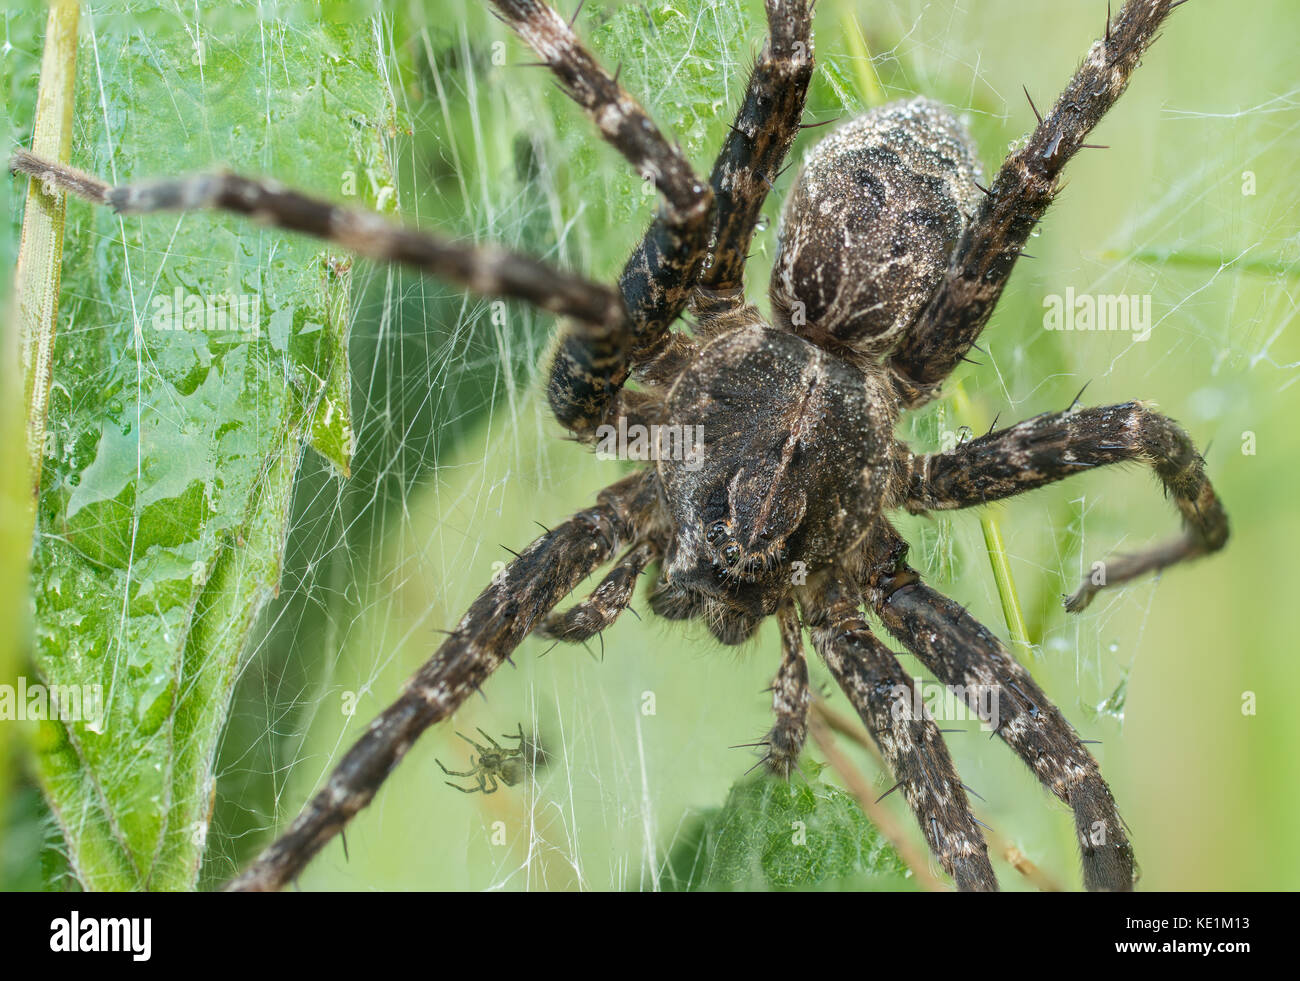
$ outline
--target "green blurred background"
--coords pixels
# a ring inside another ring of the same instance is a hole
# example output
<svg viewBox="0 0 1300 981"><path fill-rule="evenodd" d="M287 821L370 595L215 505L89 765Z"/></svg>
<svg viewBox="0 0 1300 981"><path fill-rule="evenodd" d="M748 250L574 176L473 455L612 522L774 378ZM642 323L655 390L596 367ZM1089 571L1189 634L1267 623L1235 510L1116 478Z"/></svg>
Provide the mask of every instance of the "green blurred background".
<svg viewBox="0 0 1300 981"><path fill-rule="evenodd" d="M1293 55L1300 10L1283 0L1249 6L1200 0L1180 9L1093 140L1111 148L1082 154L980 343L989 353L956 377L970 405L945 400L903 422L902 432L917 450L935 450L963 425L1004 424L1067 405L1086 382L1089 405L1145 398L1182 422L1203 450L1234 527L1224 554L1102 596L1082 617L1066 617L1059 602L1092 561L1172 535L1178 519L1144 468L1098 472L988 510L1001 529L1032 646L1025 663L1095 749L1133 835L1145 889L1291 889L1300 881L1295 811L1300 804L1300 726L1288 705L1300 679L1292 636L1297 532L1297 335L1300 95ZM566 441L546 413L538 379L553 323L512 304L502 323L487 304L405 272L363 268L351 323L356 456L347 482L309 453L298 479L283 584L252 641L221 750L215 815L202 881L216 886L283 828L366 723L389 701L509 553L590 500L623 471ZM646 889L661 886L665 855L753 764L752 750L728 749L764 733L779 644L770 624L744 649L722 649L701 629L655 621L643 599L588 651L532 640L450 724L428 733L348 832L348 850L331 843L300 880L303 889ZM402 214L425 225L516 246L612 281L655 204L506 31L473 3L437 3L329 9L382 37L396 114L389 145ZM1105 4L822 0L814 26L818 67L807 119L819 123L918 92L949 102L968 119L988 173L1034 121L1020 85L1045 109L1102 27ZM761 4L653 0L633 5L588 2L576 23L595 51L707 173L763 36ZM987 800L980 816L1062 886L1079 887L1071 818L1006 748L968 725L948 742L965 780ZM1004 638L1008 636L977 513L901 522L922 572ZM530 783L485 797L448 789L434 759L464 770L468 751L452 730L506 733L523 723L552 757ZM1075 292L1151 294L1156 327L1144 344L1125 334L1059 334L1042 329L1044 295ZM9 841L46 844L6 850L6 882L60 887L57 834L30 787L18 787ZM35 78L18 57L39 58L40 17L5 14L9 36L27 40L6 53L13 143ZM779 179L749 272L751 297L760 300L776 240L776 214L795 170ZM892 783L867 756L845 747L882 792ZM885 803L916 843L921 840L897 794ZM813 662L813 681L844 711L825 670ZM1004 889L1028 885L999 861ZM809 130L794 150L796 159L826 131Z"/></svg>

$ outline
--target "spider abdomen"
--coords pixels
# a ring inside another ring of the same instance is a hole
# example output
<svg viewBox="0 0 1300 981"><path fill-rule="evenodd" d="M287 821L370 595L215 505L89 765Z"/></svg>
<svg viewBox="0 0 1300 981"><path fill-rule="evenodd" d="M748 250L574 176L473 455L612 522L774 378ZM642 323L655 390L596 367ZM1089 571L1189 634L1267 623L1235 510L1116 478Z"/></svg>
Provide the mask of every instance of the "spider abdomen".
<svg viewBox="0 0 1300 981"><path fill-rule="evenodd" d="M978 203L980 170L974 145L961 123L943 105L921 97L884 106L851 120L812 149L783 211L778 255L773 268L770 290L776 323L819 343L875 352L890 346L915 319L939 282L962 232L974 215Z"/></svg>

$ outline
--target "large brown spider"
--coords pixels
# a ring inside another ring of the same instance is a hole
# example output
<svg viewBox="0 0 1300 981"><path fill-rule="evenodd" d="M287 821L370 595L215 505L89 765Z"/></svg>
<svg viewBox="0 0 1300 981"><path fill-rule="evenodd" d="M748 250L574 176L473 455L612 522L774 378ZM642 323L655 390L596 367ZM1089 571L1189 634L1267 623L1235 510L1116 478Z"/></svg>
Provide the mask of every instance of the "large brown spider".
<svg viewBox="0 0 1300 981"><path fill-rule="evenodd" d="M115 188L58 164L19 154L15 169L124 213L207 206L237 212L335 241L374 259L407 263L482 294L520 298L570 319L550 373L549 399L557 419L580 440L595 444L609 428L703 432L702 453L668 453L602 492L597 503L539 537L481 593L447 640L368 729L284 835L231 884L238 889L280 888L365 805L425 728L450 716L531 632L580 641L612 623L629 602L638 574L659 563L650 605L668 619L702 618L721 642L738 645L770 615L779 621L785 652L773 687L776 721L766 741L769 769L787 775L804 745L809 695L802 627L880 746L933 852L961 890L996 888L987 848L935 722L896 693L912 681L862 618L863 605L942 682L959 690L1074 814L1089 889L1130 889L1134 855L1110 791L1073 728L995 636L919 578L887 513L968 507L1006 498L1100 465L1138 461L1150 464L1184 517L1184 535L1155 549L1111 562L1067 600L1068 610L1082 610L1097 590L1223 547L1228 523L1193 444L1175 423L1138 402L1045 414L937 454L915 455L893 435L900 414L929 402L985 326L1026 240L1054 197L1062 170L1121 92L1175 0L1131 0L1106 27L1056 103L983 188L971 140L947 109L923 99L883 107L845 125L814 149L786 205L771 287L772 321L744 302L742 268L765 196L797 132L812 71L811 4L805 0L765 0L770 34L709 182L702 181L631 96L585 51L566 20L537 0L493 0L493 5L628 162L657 186L664 203L613 290L504 251L453 244L265 183L224 175ZM590 597L562 615L551 612L584 578L613 558L613 568ZM672 328L686 310L697 318L692 335ZM996 719L982 693L997 691Z"/></svg>

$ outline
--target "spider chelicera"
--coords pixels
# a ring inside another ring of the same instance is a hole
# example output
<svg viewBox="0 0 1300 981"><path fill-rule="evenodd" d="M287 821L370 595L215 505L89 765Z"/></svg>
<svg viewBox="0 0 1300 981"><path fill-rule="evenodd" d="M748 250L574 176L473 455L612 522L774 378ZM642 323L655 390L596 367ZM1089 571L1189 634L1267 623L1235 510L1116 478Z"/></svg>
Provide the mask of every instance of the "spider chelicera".
<svg viewBox="0 0 1300 981"><path fill-rule="evenodd" d="M332 240L375 260L407 263L481 294L521 299L568 318L550 373L549 402L560 424L590 445L611 428L702 432L702 453L666 454L600 493L598 501L535 540L482 592L445 642L362 736L288 830L231 885L243 889L280 888L366 804L424 729L450 716L531 632L577 642L608 626L629 603L637 576L657 565L650 606L668 619L701 619L724 644L742 643L769 616L777 617L783 644L765 760L773 772L788 776L805 742L809 699L804 630L877 743L935 856L960 889L997 888L985 843L936 724L906 693L913 682L863 618L865 608L945 685L963 691L1000 737L1073 812L1087 888L1127 890L1134 883L1134 855L1111 793L1081 738L1005 646L964 610L922 582L887 514L971 507L1006 498L1109 463L1150 464L1182 515L1184 533L1161 546L1109 562L1066 602L1081 611L1097 591L1223 547L1229 526L1199 454L1181 427L1139 402L1045 414L937 454L915 454L893 434L900 414L930 402L987 324L1023 246L1057 192L1060 173L1122 91L1176 0L1129 0L1090 49L1060 98L984 187L972 141L949 110L924 98L885 106L847 123L813 148L784 209L768 319L745 301L742 270L762 204L798 131L812 69L811 4L805 0L766 0L769 35L709 180L703 180L636 102L586 51L565 19L537 0L491 0L495 8L633 168L655 183L663 203L613 289L501 250L456 244L262 182L225 174L116 188L59 164L19 153L14 169L121 212L217 207ZM563 614L551 611L589 575L612 559L613 567L590 597ZM513 752L477 748L480 790L491 766L510 767ZM687 311L696 319L690 334L673 327ZM988 691L998 692L995 720L988 712Z"/></svg>

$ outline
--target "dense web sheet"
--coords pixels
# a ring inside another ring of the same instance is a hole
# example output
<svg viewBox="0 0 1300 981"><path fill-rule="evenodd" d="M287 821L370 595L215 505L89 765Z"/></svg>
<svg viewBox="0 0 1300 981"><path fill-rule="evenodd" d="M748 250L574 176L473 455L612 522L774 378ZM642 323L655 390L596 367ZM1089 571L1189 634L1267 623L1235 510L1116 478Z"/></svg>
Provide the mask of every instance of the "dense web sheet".
<svg viewBox="0 0 1300 981"><path fill-rule="evenodd" d="M1067 617L1059 603L1095 561L1172 535L1178 519L1145 470L1099 473L977 513L900 520L918 568L1005 640L1009 633L979 514L998 524L1031 645L1017 653L1098 753L1152 888L1270 881L1262 859L1286 802L1261 786L1278 759L1265 729L1242 730L1241 692L1263 685L1273 637L1241 571L1268 560L1270 544L1250 528L1285 509L1278 482L1296 438L1283 429L1300 363L1294 332L1299 192L1287 170L1300 147L1300 98L1279 29L1260 11L1239 37L1229 12L1194 3L1178 12L1096 140L1111 145L1071 164L1067 188L1032 243L976 353L938 404L905 420L900 432L920 451L948 448L965 435L1065 407L1086 382L1089 405L1148 398L1185 425L1202 450L1240 536L1224 556L1101 595L1083 616ZM350 428L300 424L325 452L284 441L286 533L279 593L260 592L212 767L212 826L201 834L203 886L222 883L287 825L369 720L393 698L482 586L544 525L556 525L625 471L562 439L539 393L553 322L518 305L479 300L405 271L356 263L320 302L350 337ZM371 806L309 866L302 888L657 889L674 885L673 860L757 757L738 748L765 733L780 641L771 623L741 652L718 648L702 629L654 620L639 590L634 610L584 649L530 638L472 702L418 743ZM190 97L185 25L223 58L248 58L248 75L289 74L289 49L318 45L362 71L320 75L321 90L340 104L360 200L426 228L514 247L610 282L656 205L652 190L621 164L508 35L474 4L447 0L425 14L382 10L321 40L288 15L277 39L236 51L217 15L171 11L157 42L155 92ZM1033 120L1021 83L1044 108L1102 27L1105 5L1021 11L1015 5L823 2L816 21L817 65L808 122L829 120L917 92L954 104L973 128L987 174ZM761 7L701 0L584 6L576 26L703 173L720 142L763 34ZM970 721L942 721L962 777L988 800L980 815L1060 883L1078 884L1070 819L1011 754ZM336 155L313 163L282 145L251 161L217 138L231 123L183 113L200 147L207 133L215 152L140 154L132 177L219 164L263 172L330 198L347 193ZM523 783L484 797L451 790L435 761L466 771L477 726L499 739L521 727L547 757ZM1150 330L1047 330L1050 298L1134 296ZM1253 800L1266 834L1242 859L1206 857L1199 872L1181 867L1180 849L1204 847L1198 826L1239 827L1241 799ZM82 69L103 74L141 11L91 8L83 24ZM778 181L747 277L751 298L762 297L790 171ZM95 300L111 306L68 325L67 333L120 332L133 292L112 281ZM69 253L131 250L99 220L70 225ZM1172 782L1171 770L1237 766L1225 791ZM290 255L326 284L346 260L308 244ZM213 71L206 110L245 99L232 76ZM234 225L230 240L260 263L259 234ZM810 659L814 686L846 712L826 670ZM854 757L881 793L894 782L864 753ZM128 416L158 408L129 387L120 398ZM254 374L320 355L316 348L249 367ZM1211 81L1199 51L1227 44ZM240 10L266 31L274 13L258 5ZM325 390L289 381L286 400ZM795 147L796 160L825 130L809 130ZM1189 826L1161 837L1171 811ZM151 225L165 245L174 215ZM47 816L47 839L57 852L60 833ZM1003 886L1024 885L1000 862ZM905 808L894 818L919 841ZM75 874L52 861L46 879ZM340 92L367 76L374 90Z"/></svg>

